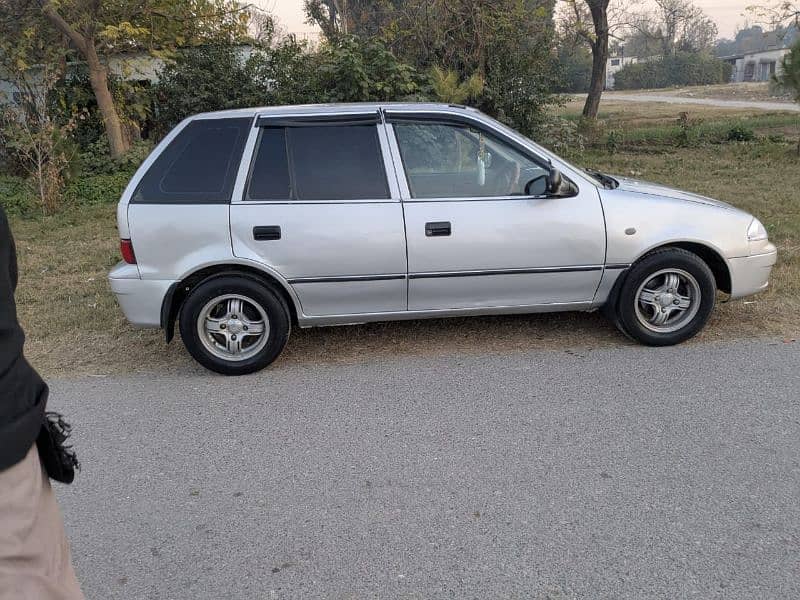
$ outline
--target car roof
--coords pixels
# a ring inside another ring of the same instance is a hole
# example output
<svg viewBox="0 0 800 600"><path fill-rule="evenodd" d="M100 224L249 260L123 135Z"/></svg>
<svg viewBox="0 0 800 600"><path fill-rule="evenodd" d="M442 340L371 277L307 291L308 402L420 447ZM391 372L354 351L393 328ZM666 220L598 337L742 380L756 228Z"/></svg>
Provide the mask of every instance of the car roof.
<svg viewBox="0 0 800 600"><path fill-rule="evenodd" d="M367 102L363 103L339 103L271 106L224 110L197 114L190 117L194 119L217 118L228 118L262 116L274 116L295 115L299 113L308 114L329 114L352 111L368 111L382 109L388 109L461 113L480 113L477 109L456 104L421 102Z"/></svg>

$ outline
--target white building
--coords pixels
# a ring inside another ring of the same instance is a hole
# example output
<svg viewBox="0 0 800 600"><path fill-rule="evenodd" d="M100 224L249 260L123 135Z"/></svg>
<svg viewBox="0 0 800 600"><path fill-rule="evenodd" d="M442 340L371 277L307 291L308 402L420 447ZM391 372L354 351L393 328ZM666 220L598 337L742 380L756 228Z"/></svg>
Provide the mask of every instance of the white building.
<svg viewBox="0 0 800 600"><path fill-rule="evenodd" d="M724 57L720 58L733 66L731 78L731 83L746 82L769 81L773 76L781 74L781 59L790 52L790 48L781 48Z"/></svg>
<svg viewBox="0 0 800 600"><path fill-rule="evenodd" d="M619 56L607 58L605 84L605 89L609 90L614 89L615 81L615 74L625 66L639 62L638 57L632 57Z"/></svg>

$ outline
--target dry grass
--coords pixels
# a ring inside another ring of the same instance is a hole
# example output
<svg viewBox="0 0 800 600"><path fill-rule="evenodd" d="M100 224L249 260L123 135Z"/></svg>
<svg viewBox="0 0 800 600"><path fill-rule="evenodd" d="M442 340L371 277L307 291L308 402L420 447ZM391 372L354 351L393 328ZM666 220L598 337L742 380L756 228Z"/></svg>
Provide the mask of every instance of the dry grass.
<svg viewBox="0 0 800 600"><path fill-rule="evenodd" d="M791 103L791 99L788 94L775 89L769 82L746 82L748 83L707 85L641 90L614 91L608 94L610 99L619 94L640 94L657 95L728 100L740 100L774 102L786 101Z"/></svg>
<svg viewBox="0 0 800 600"><path fill-rule="evenodd" d="M124 320L105 279L109 268L118 260L114 207L104 206L72 210L56 217L33 219L12 219L20 256L21 282L18 295L20 317L28 333L27 353L32 362L47 375L103 374L139 370L197 370L178 340L167 347L160 331L133 330ZM719 305L701 340L769 335L796 337L800 330L800 226L800 161L788 144L755 143L681 149L658 153L641 151L611 155L589 152L581 162L606 171L652 180L726 200L756 214L764 221L781 252L769 291L746 301ZM366 357L471 352L478 353L520 351L541 348L572 351L589 347L630 344L597 314L565 314L416 321L294 331L280 364L361 361ZM636 120L636 113L631 111L626 118Z"/></svg>
<svg viewBox="0 0 800 600"><path fill-rule="evenodd" d="M625 126L629 129L650 125L659 125L674 121L680 112L689 112L693 117L711 120L721 118L740 117L744 118L753 116L755 110L751 109L708 106L704 105L680 105L656 102L615 101L609 94L605 93L601 102L598 118L603 121L611 121L614 125ZM559 113L568 117L575 117L581 114L584 103L583 99L571 98L559 109ZM755 114L762 114L762 110Z"/></svg>
<svg viewBox="0 0 800 600"><path fill-rule="evenodd" d="M791 139L797 139L800 134L800 113L765 111L761 110L697 105L680 105L664 103L621 101L615 101L605 93L598 114L598 121L605 131L617 130L634 135L654 129L675 125L681 113L687 113L692 122L710 124L734 121L738 120L751 126L758 135L766 135L780 133ZM577 120L583 108L583 101L572 99L557 111L560 115L569 119Z"/></svg>

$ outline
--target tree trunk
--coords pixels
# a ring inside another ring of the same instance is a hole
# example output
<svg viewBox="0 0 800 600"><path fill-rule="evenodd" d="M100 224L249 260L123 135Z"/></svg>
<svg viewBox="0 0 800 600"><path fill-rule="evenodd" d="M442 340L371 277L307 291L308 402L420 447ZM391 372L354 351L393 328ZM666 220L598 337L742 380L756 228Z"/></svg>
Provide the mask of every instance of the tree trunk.
<svg viewBox="0 0 800 600"><path fill-rule="evenodd" d="M592 16L595 33L595 39L591 42L592 58L592 69L590 85L582 116L589 119L597 119L601 97L605 86L606 67L608 56L609 32L607 13L608 0L587 0Z"/></svg>
<svg viewBox="0 0 800 600"><path fill-rule="evenodd" d="M115 158L122 156L127 151L129 146L123 134L121 121L113 100L108 84L108 70L100 61L93 46L89 45L86 58L89 71L90 82L102 117L109 143L110 155Z"/></svg>
<svg viewBox="0 0 800 600"><path fill-rule="evenodd" d="M597 48L598 43L592 44L592 70L589 90L583 110L583 116L590 119L596 119L598 114L601 98L605 85L607 56L608 54L608 36L606 35L603 47Z"/></svg>
<svg viewBox="0 0 800 600"><path fill-rule="evenodd" d="M42 6L42 12L47 19L72 42L87 62L91 84L104 124L112 157L116 158L127 152L128 146L122 132L121 121L113 102L113 98L108 87L108 71L98 57L92 34L85 35L66 21L57 11L51 0L45 0Z"/></svg>

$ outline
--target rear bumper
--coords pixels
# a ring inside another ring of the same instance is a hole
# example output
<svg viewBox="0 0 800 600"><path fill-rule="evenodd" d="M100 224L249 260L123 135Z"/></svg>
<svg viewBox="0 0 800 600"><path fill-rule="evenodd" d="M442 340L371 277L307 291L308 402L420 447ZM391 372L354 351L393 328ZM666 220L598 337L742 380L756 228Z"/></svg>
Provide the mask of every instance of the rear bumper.
<svg viewBox="0 0 800 600"><path fill-rule="evenodd" d="M132 272L124 262L113 268L109 276L110 285L128 321L132 324L139 327L157 328L161 326L161 311L164 298L171 285L176 282L169 280L147 280L131 277Z"/></svg>
<svg viewBox="0 0 800 600"><path fill-rule="evenodd" d="M732 299L740 298L760 292L766 289L769 284L769 277L773 266L777 260L777 251L774 245L770 244L771 250L767 252L747 257L733 258L728 260L730 270L732 287L731 294Z"/></svg>

